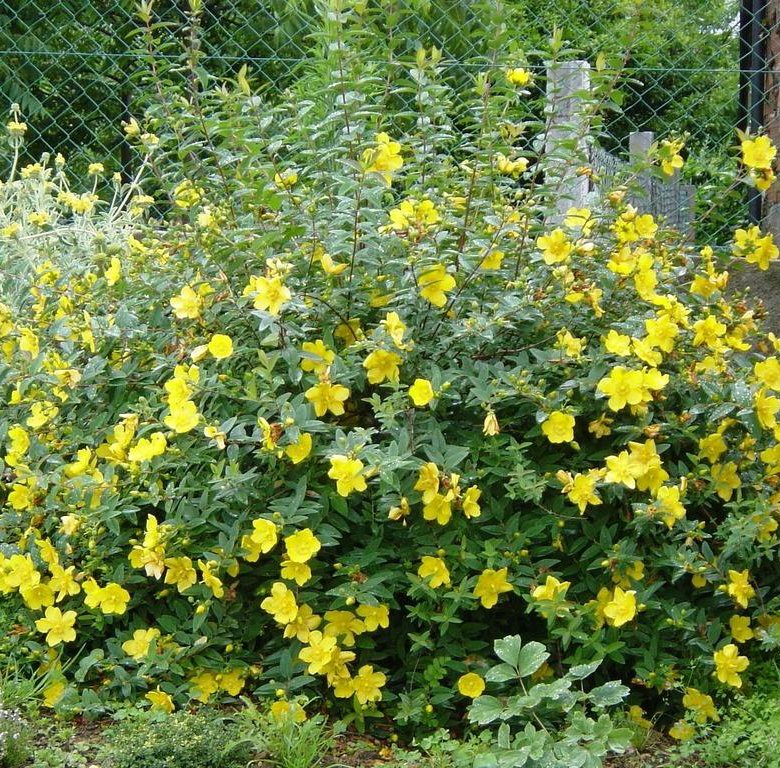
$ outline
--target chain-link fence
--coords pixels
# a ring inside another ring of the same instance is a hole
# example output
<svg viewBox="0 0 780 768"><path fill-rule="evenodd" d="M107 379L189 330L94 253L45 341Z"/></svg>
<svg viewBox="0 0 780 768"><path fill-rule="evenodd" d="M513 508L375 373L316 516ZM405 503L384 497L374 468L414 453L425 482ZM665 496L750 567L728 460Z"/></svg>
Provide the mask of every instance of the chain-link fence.
<svg viewBox="0 0 780 768"><path fill-rule="evenodd" d="M696 186L700 206L715 196L725 218L745 215L749 201L745 192L722 184L733 155L737 127L756 129L762 124L777 138L777 3L772 0L437 0L353 0L347 5L375 33L376 47L366 53L380 66L409 59L419 45L440 47L455 89L468 87L470 74L520 52L543 47L555 28L579 51L578 57L594 61L600 55L619 62L622 73L615 94L616 108L608 120L604 148L624 156L630 131L653 131L660 136L688 134L686 180ZM141 75L149 66L149 55L161 61L179 59L188 39L189 0L158 0L152 5L157 36L166 42L151 53L142 50L136 0L13 0L0 4L0 110L18 103L31 129L27 150L33 157L44 151L60 151L72 161L99 159L120 168L130 161L120 125L142 104ZM199 43L203 66L215 75L234 75L244 63L253 71L253 82L272 95L293 82L307 60L316 53L317 31L326 15L319 0L201 0ZM508 30L512 42L506 49L496 49L497 30Z"/></svg>

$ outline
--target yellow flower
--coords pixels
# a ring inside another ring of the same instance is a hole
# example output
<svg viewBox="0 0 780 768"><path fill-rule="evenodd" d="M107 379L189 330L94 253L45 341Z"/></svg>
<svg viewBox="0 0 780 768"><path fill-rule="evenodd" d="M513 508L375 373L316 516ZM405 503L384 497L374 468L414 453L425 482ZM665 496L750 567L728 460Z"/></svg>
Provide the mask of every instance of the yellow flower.
<svg viewBox="0 0 780 768"><path fill-rule="evenodd" d="M413 228L423 233L429 227L439 222L440 217L432 201L425 199L419 202L411 197L400 203L398 207L390 210L389 215L391 222L391 227L398 232L406 231Z"/></svg>
<svg viewBox="0 0 780 768"><path fill-rule="evenodd" d="M485 689L485 681L476 673L470 672L461 676L457 682L457 687L460 694L469 698L474 699L482 695Z"/></svg>
<svg viewBox="0 0 780 768"><path fill-rule="evenodd" d="M772 357L754 364L754 374L761 383L768 388L776 391L780 391L780 362L777 357Z"/></svg>
<svg viewBox="0 0 780 768"><path fill-rule="evenodd" d="M277 722L291 721L295 723L302 723L307 719L305 711L299 703L283 700L279 700L272 703L269 709L272 718Z"/></svg>
<svg viewBox="0 0 780 768"><path fill-rule="evenodd" d="M658 155L663 173L669 176L674 175L675 171L682 168L684 163L682 156L680 154L684 147L684 141L680 139L661 140L658 150Z"/></svg>
<svg viewBox="0 0 780 768"><path fill-rule="evenodd" d="M717 432L700 439L698 443L699 447L699 456L706 459L713 465L718 459L727 449L726 443L721 433Z"/></svg>
<svg viewBox="0 0 780 768"><path fill-rule="evenodd" d="M164 564L167 569L164 582L167 584L172 584L176 585L178 593L183 593L197 582L197 573L190 558L185 556L166 558Z"/></svg>
<svg viewBox="0 0 780 768"><path fill-rule="evenodd" d="M363 620L366 631L371 632L375 631L379 628L389 628L389 609L387 605L381 604L376 606L364 605L357 606L357 613Z"/></svg>
<svg viewBox="0 0 780 768"><path fill-rule="evenodd" d="M446 269L443 265L438 264L422 273L417 279L417 284L420 290L420 295L433 305L439 308L444 307L447 301L447 293L453 290L456 284L454 277L447 273Z"/></svg>
<svg viewBox="0 0 780 768"><path fill-rule="evenodd" d="M506 567L498 570L486 569L479 576L473 592L474 596L479 599L483 607L489 609L493 607L497 604L500 594L513 591L513 587L507 580L508 569Z"/></svg>
<svg viewBox="0 0 780 768"><path fill-rule="evenodd" d="M77 595L81 590L81 586L75 579L75 566L69 566L67 569L56 563L50 565L51 578L48 584L56 594L56 602L59 602L69 596Z"/></svg>
<svg viewBox="0 0 780 768"><path fill-rule="evenodd" d="M587 343L586 339L573 336L568 330L561 330L556 334L557 342L557 346L568 356L574 359L579 359Z"/></svg>
<svg viewBox="0 0 780 768"><path fill-rule="evenodd" d="M305 563L317 554L321 548L321 544L310 528L305 528L289 536L285 537L284 542L288 559L294 562L301 563Z"/></svg>
<svg viewBox="0 0 780 768"><path fill-rule="evenodd" d="M329 411L335 416L343 415L345 411L344 406L344 402L349 398L350 392L348 388L341 385L331 383L329 379L324 378L317 384L310 388L305 393L305 397L314 405L315 413L319 418L324 415Z"/></svg>
<svg viewBox="0 0 780 768"><path fill-rule="evenodd" d="M307 372L324 373L335 359L335 352L327 347L321 339L311 342L303 342L302 349L303 354L300 364L300 368Z"/></svg>
<svg viewBox="0 0 780 768"><path fill-rule="evenodd" d="M99 606L102 613L107 615L111 614L122 615L126 612L127 604L130 599L130 593L118 584L112 582L107 584L102 588L100 602Z"/></svg>
<svg viewBox="0 0 780 768"><path fill-rule="evenodd" d="M628 709L628 716L631 722L647 730L652 729L652 722L645 717L645 712L639 705L631 705Z"/></svg>
<svg viewBox="0 0 780 768"><path fill-rule="evenodd" d="M753 225L746 229L737 229L734 236L734 242L732 248L736 256L744 257L747 263L755 264L762 270L768 270L771 261L775 260L780 252L774 243L773 236L769 234L762 236L760 227Z"/></svg>
<svg viewBox="0 0 780 768"><path fill-rule="evenodd" d="M428 462L420 468L417 481L413 490L421 491L423 503L426 504L432 500L438 492L440 484L440 474L437 465L432 462Z"/></svg>
<svg viewBox="0 0 780 768"><path fill-rule="evenodd" d="M164 454L167 446L167 441L164 434L158 431L151 434L149 438L140 438L135 445L129 449L127 457L129 462L134 463L139 463L150 460L155 457Z"/></svg>
<svg viewBox="0 0 780 768"><path fill-rule="evenodd" d="M298 611L298 607L294 594L286 585L281 582L275 582L271 588L271 594L261 602L261 608L268 613L272 615L275 621L280 624L285 625L295 621Z"/></svg>
<svg viewBox="0 0 780 768"><path fill-rule="evenodd" d="M745 656L740 656L736 645L732 644L727 644L721 649L715 652L713 657L716 669L715 673L719 681L740 689L743 683L738 673L745 671L749 665L749 661Z"/></svg>
<svg viewBox="0 0 780 768"><path fill-rule="evenodd" d="M528 85L531 83L532 77L531 73L526 69L517 67L519 68L511 68L506 71L506 77L509 83L514 86L523 87Z"/></svg>
<svg viewBox="0 0 780 768"><path fill-rule="evenodd" d="M605 476L605 482L610 483L621 484L631 489L636 488L637 467L630 454L626 451L621 451L618 455L608 456L605 461L607 470ZM644 471L641 467L639 471Z"/></svg>
<svg viewBox="0 0 780 768"><path fill-rule="evenodd" d="M323 674L332 663L335 654L338 654L338 650L336 638L331 636L325 636L318 630L314 630L310 632L308 640L308 645L303 647L299 653L299 659L308 665L307 670L309 674Z"/></svg>
<svg viewBox="0 0 780 768"><path fill-rule="evenodd" d="M354 694L359 704L364 705L370 702L380 701L382 697L381 688L386 684L386 676L380 672L374 672L372 665L365 665L359 668L358 674L353 679Z"/></svg>
<svg viewBox="0 0 780 768"><path fill-rule="evenodd" d="M198 565L201 571L201 583L211 591L215 598L220 599L224 596L224 587L222 581L214 572L219 567L215 561L208 561L198 560Z"/></svg>
<svg viewBox="0 0 780 768"><path fill-rule="evenodd" d="M270 277L260 276L251 276L248 284L243 291L243 295L252 297L255 309L266 311L273 316L278 316L285 304L291 300L292 296L291 292L283 283L279 275Z"/></svg>
<svg viewBox="0 0 780 768"><path fill-rule="evenodd" d="M484 256L479 265L479 268L483 270L493 270L500 269L505 255L501 250L492 249Z"/></svg>
<svg viewBox="0 0 780 768"><path fill-rule="evenodd" d="M305 460L311 453L313 445L313 439L311 434L305 433L300 433L298 440L284 448L285 453L291 460L294 464L298 464Z"/></svg>
<svg viewBox="0 0 780 768"><path fill-rule="evenodd" d="M683 706L694 713L694 718L697 723L703 724L709 719L716 721L719 719L712 697L699 691L696 688L688 687L682 700Z"/></svg>
<svg viewBox="0 0 780 768"><path fill-rule="evenodd" d="M170 414L164 418L164 424L178 434L183 434L188 432L197 427L200 419L200 415L194 401L186 400L170 407Z"/></svg>
<svg viewBox="0 0 780 768"><path fill-rule="evenodd" d="M290 639L294 637L303 643L307 643L311 632L319 626L321 622L320 616L316 615L310 606L304 604L299 606L294 620L285 626L284 637Z"/></svg>
<svg viewBox="0 0 780 768"><path fill-rule="evenodd" d="M616 586L611 600L604 608L603 612L608 622L611 626L619 627L630 621L636 616L637 606L635 595L635 591L631 590L625 591L618 586Z"/></svg>
<svg viewBox="0 0 780 768"><path fill-rule="evenodd" d="M483 433L487 436L494 436L500 433L500 426L496 415L492 408L489 408L485 417L483 424Z"/></svg>
<svg viewBox="0 0 780 768"><path fill-rule="evenodd" d="M312 575L311 568L305 563L297 563L290 560L282 560L280 574L282 578L295 581L298 586L303 586L311 579Z"/></svg>
<svg viewBox="0 0 780 768"><path fill-rule="evenodd" d="M754 597L756 593L754 589L749 582L750 577L748 569L746 569L740 572L733 570L728 570L729 582L727 588L727 592L735 601L739 605L743 608L747 608L750 599Z"/></svg>
<svg viewBox="0 0 780 768"><path fill-rule="evenodd" d="M160 637L160 631L154 627L149 629L138 629L134 631L133 636L122 644L122 650L129 656L136 660L145 658L153 642Z"/></svg>
<svg viewBox="0 0 780 768"><path fill-rule="evenodd" d="M686 513L685 507L680 500L680 488L677 486L663 486L657 490L656 500L659 513L664 523L671 529L676 522L684 518Z"/></svg>
<svg viewBox="0 0 780 768"><path fill-rule="evenodd" d="M585 473L577 473L571 480L562 490L570 501L578 507L580 514L584 514L588 506L597 506L603 503L596 490L597 482L601 475L598 470Z"/></svg>
<svg viewBox="0 0 780 768"><path fill-rule="evenodd" d="M452 502L454 495L451 491L445 495L436 493L432 497L423 507L423 516L425 520L431 521L435 520L440 525L445 525L450 521L452 513Z"/></svg>
<svg viewBox="0 0 780 768"><path fill-rule="evenodd" d="M557 228L550 233L543 235L537 238L536 245L542 253L545 264L552 265L567 261L574 248L563 229Z"/></svg>
<svg viewBox="0 0 780 768"><path fill-rule="evenodd" d="M421 378L417 378L408 390L408 394L416 407L423 407L429 404L435 395L433 388L429 380Z"/></svg>
<svg viewBox="0 0 780 768"><path fill-rule="evenodd" d="M324 636L343 637L343 644L348 647L354 646L355 642L355 636L362 634L365 630L365 624L350 611L337 611L327 611L324 615L324 619L326 623L324 630Z"/></svg>
<svg viewBox="0 0 780 768"><path fill-rule="evenodd" d="M63 679L56 679L43 689L42 693L44 705L49 708L53 708L62 698L67 688L67 682Z"/></svg>
<svg viewBox="0 0 780 768"><path fill-rule="evenodd" d="M364 465L362 461L342 455L335 455L330 457L331 466L328 472L328 477L337 481L337 491L341 496L346 497L353 491L361 492L366 490L367 486L363 470Z"/></svg>
<svg viewBox="0 0 780 768"><path fill-rule="evenodd" d="M247 555L246 559L251 562L255 562L261 554L269 553L276 545L278 541L277 525L270 520L263 518L258 518L253 521L253 532L246 538L250 539L249 544L246 548L250 550L252 555Z"/></svg>
<svg viewBox="0 0 780 768"><path fill-rule="evenodd" d="M399 365L402 360L398 354L384 350L379 349L370 353L363 362L363 366L366 370L369 383L374 384L379 384L386 380L397 383L399 379Z"/></svg>
<svg viewBox="0 0 780 768"><path fill-rule="evenodd" d="M113 286L118 282L121 276L122 267L121 262L117 257L111 257L110 266L105 270L104 275L108 286Z"/></svg>
<svg viewBox="0 0 780 768"><path fill-rule="evenodd" d="M695 735L696 731L692 725L684 720L679 720L669 730L669 736L679 741L686 741L692 739Z"/></svg>
<svg viewBox="0 0 780 768"><path fill-rule="evenodd" d="M547 575L545 584L536 587L532 592L532 597L537 600L551 601L565 597L567 591L570 586L570 581L562 582L552 575Z"/></svg>
<svg viewBox="0 0 780 768"><path fill-rule="evenodd" d="M604 414L597 419L590 422L587 430L597 438L608 436L612 431L610 426L614 420L605 414Z"/></svg>
<svg viewBox="0 0 780 768"><path fill-rule="evenodd" d="M216 673L205 670L190 678L190 682L194 689L195 693L194 698L206 704L211 696L218 691L219 687Z"/></svg>
<svg viewBox="0 0 780 768"><path fill-rule="evenodd" d="M392 340L395 346L401 349L405 349L410 346L404 343L403 338L406 331L407 327L396 312L388 312L385 317L380 323Z"/></svg>
<svg viewBox="0 0 780 768"><path fill-rule="evenodd" d="M499 152L496 157L496 167L500 174L512 177L516 179L527 170L529 163L528 159L524 157L520 157L515 159L511 159Z"/></svg>
<svg viewBox="0 0 780 768"><path fill-rule="evenodd" d="M215 359L223 359L232 355L233 351L233 344L232 340L229 336L222 334L214 334L208 344L208 351Z"/></svg>
<svg viewBox="0 0 780 768"><path fill-rule="evenodd" d="M420 578L428 581L429 586L434 589L443 586L449 586L451 582L450 579L450 574L443 559L432 556L423 556L419 567L417 573Z"/></svg>
<svg viewBox="0 0 780 768"><path fill-rule="evenodd" d="M717 495L725 501L729 501L733 495L733 491L741 486L741 482L735 462L728 462L724 464L714 464L711 469L711 475Z"/></svg>
<svg viewBox="0 0 780 768"><path fill-rule="evenodd" d="M54 591L48 583L42 582L23 584L20 588L20 593L26 606L32 610L38 610L53 605L55 601Z"/></svg>
<svg viewBox="0 0 780 768"><path fill-rule="evenodd" d="M369 173L379 173L389 187L392 182L392 174L403 166L403 159L401 155L401 145L397 142L393 141L387 133L382 132L375 135L376 147L367 149L363 154L362 159L365 170Z"/></svg>
<svg viewBox="0 0 780 768"><path fill-rule="evenodd" d="M150 691L145 694L145 698L151 703L151 710L160 711L170 714L174 711L175 707L172 697L169 694L162 691L158 685L154 691Z"/></svg>
<svg viewBox="0 0 780 768"><path fill-rule="evenodd" d="M8 504L16 511L22 511L33 506L35 502L35 478L29 478L23 483L15 483L11 486L11 490L7 497Z"/></svg>
<svg viewBox="0 0 780 768"><path fill-rule="evenodd" d="M553 411L542 424L541 430L552 444L573 442L574 434L575 418L569 414L559 411Z"/></svg>
<svg viewBox="0 0 780 768"><path fill-rule="evenodd" d="M730 632L733 639L736 643L743 643L753 639L755 635L750 625L750 617L734 615L730 619L729 624Z"/></svg>
<svg viewBox="0 0 780 768"><path fill-rule="evenodd" d="M410 507L408 499L406 497L402 497L399 502L399 505L391 507L388 514L388 519L393 521L404 520L404 525L406 525L405 519L410 513Z"/></svg>
<svg viewBox="0 0 780 768"><path fill-rule="evenodd" d="M765 169L770 170L776 155L776 149L773 145L771 139L767 136L759 136L754 139L746 139L741 142L742 160L743 164L749 168L762 170Z"/></svg>
<svg viewBox="0 0 780 768"><path fill-rule="evenodd" d="M644 377L641 371L629 370L622 366L614 367L609 375L601 379L597 386L598 391L607 396L609 408L614 411L619 411L627 405L637 405L642 402L644 389Z"/></svg>
<svg viewBox="0 0 780 768"><path fill-rule="evenodd" d="M10 136L15 137L21 137L26 133L27 129L27 124L16 120L12 120L7 123L6 127L8 131Z"/></svg>
<svg viewBox="0 0 780 768"><path fill-rule="evenodd" d="M467 518L472 519L480 516L481 512L480 506L478 502L482 492L477 486L470 486L466 491L461 501L461 506L464 514Z"/></svg>
<svg viewBox="0 0 780 768"><path fill-rule="evenodd" d="M298 174L294 169L290 168L274 174L274 184L281 189L289 190L293 188L298 180Z"/></svg>
<svg viewBox="0 0 780 768"><path fill-rule="evenodd" d="M49 646L53 647L61 643L73 642L76 638L76 633L74 626L77 616L76 612L71 610L64 613L57 607L47 607L43 618L36 620L35 624L38 631L42 633L46 633L46 641Z"/></svg>
<svg viewBox="0 0 780 768"><path fill-rule="evenodd" d="M581 229L583 235L587 237L590 233L595 223L595 220L590 209L586 208L582 208L570 207L566 212L564 220L564 226L576 229Z"/></svg>
<svg viewBox="0 0 780 768"><path fill-rule="evenodd" d="M772 396L768 396L765 389L761 388L756 394L754 402L756 417L761 427L768 430L773 430L777 423L776 415L780 407L780 399Z"/></svg>

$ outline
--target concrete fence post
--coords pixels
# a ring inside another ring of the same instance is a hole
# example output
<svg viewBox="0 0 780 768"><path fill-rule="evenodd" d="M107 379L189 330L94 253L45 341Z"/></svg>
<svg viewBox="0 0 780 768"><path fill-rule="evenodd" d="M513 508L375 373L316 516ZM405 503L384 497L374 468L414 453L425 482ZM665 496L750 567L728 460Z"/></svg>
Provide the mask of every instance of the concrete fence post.
<svg viewBox="0 0 780 768"><path fill-rule="evenodd" d="M545 148L548 180L559 187L555 202L556 219L560 219L570 207L582 207L587 204L589 189L589 178L585 175L577 175L577 164L585 166L588 162L588 127L585 97L590 93L590 64L582 59L549 65L547 69L547 103L546 110L549 127ZM576 159L572 164L572 153Z"/></svg>

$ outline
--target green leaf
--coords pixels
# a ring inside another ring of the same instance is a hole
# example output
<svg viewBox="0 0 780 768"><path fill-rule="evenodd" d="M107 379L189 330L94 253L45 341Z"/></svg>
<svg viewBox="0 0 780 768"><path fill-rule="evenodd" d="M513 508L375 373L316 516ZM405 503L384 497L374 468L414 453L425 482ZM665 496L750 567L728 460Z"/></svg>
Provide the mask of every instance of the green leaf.
<svg viewBox="0 0 780 768"><path fill-rule="evenodd" d="M525 677L531 675L539 669L550 655L546 650L545 646L538 642L532 641L521 649L516 662L517 672L520 677Z"/></svg>
<svg viewBox="0 0 780 768"><path fill-rule="evenodd" d="M575 680L585 679L596 671L600 666L603 660L599 660L589 663L572 666L568 671L567 676Z"/></svg>
<svg viewBox="0 0 780 768"><path fill-rule="evenodd" d="M607 741L610 750L614 752L625 752L631 745L632 731L628 728L614 728L608 736Z"/></svg>
<svg viewBox="0 0 780 768"><path fill-rule="evenodd" d="M488 682L504 682L518 678L516 668L509 664L499 664L489 669L485 675L485 680Z"/></svg>
<svg viewBox="0 0 780 768"><path fill-rule="evenodd" d="M599 707L605 707L617 705L629 694L629 688L616 681L611 681L591 690L589 694L589 699L594 706Z"/></svg>
<svg viewBox="0 0 780 768"><path fill-rule="evenodd" d="M518 635L512 635L494 641L494 651L496 655L500 659L511 666L516 668L522 645L521 637Z"/></svg>
<svg viewBox="0 0 780 768"><path fill-rule="evenodd" d="M469 721L484 725L489 724L500 718L503 711L503 707L502 703L498 698L488 695L482 695L474 700L468 711L468 717Z"/></svg>

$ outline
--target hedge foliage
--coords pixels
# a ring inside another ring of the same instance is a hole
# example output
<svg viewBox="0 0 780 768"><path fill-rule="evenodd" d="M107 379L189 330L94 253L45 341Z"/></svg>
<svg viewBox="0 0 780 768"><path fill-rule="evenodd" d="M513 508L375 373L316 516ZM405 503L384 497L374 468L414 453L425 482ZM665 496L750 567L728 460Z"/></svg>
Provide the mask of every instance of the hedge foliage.
<svg viewBox="0 0 780 768"><path fill-rule="evenodd" d="M309 94L271 109L243 77L227 86L168 93L146 120L125 125L145 159L133 182L110 181L94 166L92 191L75 194L61 161L17 169L0 191L0 253L6 262L34 249L25 291L7 292L0 312L3 470L0 589L17 611L18 627L5 641L49 674L46 703L97 707L115 698L140 697L159 710L256 691L297 709L296 695L324 693L329 704L366 716L379 706L403 723L444 724L482 691L493 639L512 633L539 640L553 652L533 680L604 658L602 680L616 675L632 685L636 702L673 688L695 721L710 718L713 689L739 686L750 655L778 640L777 500L780 340L763 334L756 311L726 291L729 274L711 248L698 251L632 203L626 185L603 189L588 208L561 210L561 174L581 163L572 141L544 147L550 124L533 120L542 89L523 65L477 75L467 133L453 132L435 50L421 50L406 83L416 106L404 135L383 132L383 82L365 69L334 13L330 59L311 74ZM778 255L771 238L748 226L734 233L733 256L764 268ZM743 138L744 181L766 185L775 151L764 138ZM658 145L649 158L660 175L679 167L680 141ZM17 152L26 132L18 115L9 125L9 145ZM98 195L114 184L111 204Z"/></svg>

